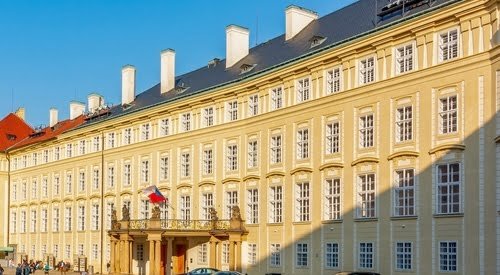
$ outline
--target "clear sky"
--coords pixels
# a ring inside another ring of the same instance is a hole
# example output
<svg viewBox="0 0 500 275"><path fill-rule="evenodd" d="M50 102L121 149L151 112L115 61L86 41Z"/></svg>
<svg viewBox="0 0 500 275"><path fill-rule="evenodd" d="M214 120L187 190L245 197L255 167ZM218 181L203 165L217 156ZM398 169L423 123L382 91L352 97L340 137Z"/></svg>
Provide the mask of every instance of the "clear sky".
<svg viewBox="0 0 500 275"><path fill-rule="evenodd" d="M69 103L72 99L87 103L87 94L94 92L100 93L108 103L119 104L121 99L121 66L132 63L137 69L137 94L159 82L160 50L167 48L176 49L176 71L178 75L206 65L208 61L216 57L225 58L225 27L231 23L250 28L251 47L284 33L285 18L284 11L288 5L293 4L314 10L322 16L354 2L356 0L254 0L250 1L226 0L185 0L179 1L161 0L0 0L0 118L21 106L26 108L26 119L33 127L48 123L50 106L59 109L59 120L69 117Z"/></svg>

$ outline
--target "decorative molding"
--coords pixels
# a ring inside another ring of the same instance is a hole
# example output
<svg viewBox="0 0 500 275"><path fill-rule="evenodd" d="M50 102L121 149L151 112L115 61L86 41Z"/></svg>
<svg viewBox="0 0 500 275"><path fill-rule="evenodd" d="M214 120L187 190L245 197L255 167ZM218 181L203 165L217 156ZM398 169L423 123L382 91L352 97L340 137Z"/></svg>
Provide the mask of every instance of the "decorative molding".
<svg viewBox="0 0 500 275"><path fill-rule="evenodd" d="M121 192L120 191L120 196L127 195L131 195L132 197L133 193L129 190L125 190Z"/></svg>
<svg viewBox="0 0 500 275"><path fill-rule="evenodd" d="M62 202L64 203L67 202L73 202L74 200L70 198L66 197L67 198L64 198Z"/></svg>
<svg viewBox="0 0 500 275"><path fill-rule="evenodd" d="M396 152L388 156L387 158L389 161L395 159L395 158L404 157L419 157L419 152L413 151L399 151L401 152Z"/></svg>
<svg viewBox="0 0 500 275"><path fill-rule="evenodd" d="M379 158L373 157L363 157L356 160L351 163L351 166L355 166L359 164L367 162L372 163L379 163Z"/></svg>
<svg viewBox="0 0 500 275"><path fill-rule="evenodd" d="M105 199L107 197L116 197L116 194L108 191L108 192L104 194Z"/></svg>
<svg viewBox="0 0 500 275"><path fill-rule="evenodd" d="M247 175L249 176L245 176L243 179L243 182L250 180L260 180L260 177L256 175Z"/></svg>
<svg viewBox="0 0 500 275"><path fill-rule="evenodd" d="M53 199L49 202L52 203L60 203L61 202L60 199L56 198L54 199Z"/></svg>
<svg viewBox="0 0 500 275"><path fill-rule="evenodd" d="M204 180L206 181L202 181L198 183L198 187L201 187L205 185L209 185L214 186L215 184L215 182L214 181Z"/></svg>
<svg viewBox="0 0 500 275"><path fill-rule="evenodd" d="M269 177L277 176L284 177L285 175L285 173L280 171L272 171L266 174L266 178L271 178Z"/></svg>
<svg viewBox="0 0 500 275"><path fill-rule="evenodd" d="M176 189L187 188L192 188L192 185L187 183L183 183L178 185L177 184Z"/></svg>
<svg viewBox="0 0 500 275"><path fill-rule="evenodd" d="M300 172L308 173L312 173L313 171L313 169L308 167L298 167L296 168L291 170L290 173L292 175L293 175Z"/></svg>
<svg viewBox="0 0 500 275"><path fill-rule="evenodd" d="M228 177L230 178L226 178L222 180L222 184L225 184L231 182L241 182L241 179L240 178Z"/></svg>
<svg viewBox="0 0 500 275"><path fill-rule="evenodd" d="M430 150L429 153L431 155L441 151L456 150L460 151L464 151L465 149L465 145L459 144L445 144L438 146Z"/></svg>
<svg viewBox="0 0 500 275"><path fill-rule="evenodd" d="M319 169L321 171L326 170L324 169L336 168L341 169L339 168L344 168L344 167L343 163L332 162L330 163L326 163L320 166Z"/></svg>

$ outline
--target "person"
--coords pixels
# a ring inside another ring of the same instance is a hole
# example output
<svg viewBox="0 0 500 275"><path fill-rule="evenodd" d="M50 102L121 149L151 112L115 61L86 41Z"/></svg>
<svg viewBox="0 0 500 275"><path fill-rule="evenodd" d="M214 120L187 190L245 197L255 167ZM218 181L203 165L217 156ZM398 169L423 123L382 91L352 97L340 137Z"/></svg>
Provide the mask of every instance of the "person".
<svg viewBox="0 0 500 275"><path fill-rule="evenodd" d="M0 263L0 275L3 275L4 274L4 270L2 266L1 265Z"/></svg>
<svg viewBox="0 0 500 275"><path fill-rule="evenodd" d="M48 262L47 262L44 267L44 274L49 274L50 267Z"/></svg>
<svg viewBox="0 0 500 275"><path fill-rule="evenodd" d="M22 271L21 264L19 263L16 269L16 273L14 274L18 275L22 275Z"/></svg>

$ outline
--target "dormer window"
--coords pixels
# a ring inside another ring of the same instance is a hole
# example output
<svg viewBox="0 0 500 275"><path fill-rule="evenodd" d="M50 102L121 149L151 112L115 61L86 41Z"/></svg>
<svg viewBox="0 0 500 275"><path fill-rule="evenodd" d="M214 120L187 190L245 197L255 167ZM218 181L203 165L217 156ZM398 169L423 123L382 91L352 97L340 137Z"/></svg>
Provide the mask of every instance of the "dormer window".
<svg viewBox="0 0 500 275"><path fill-rule="evenodd" d="M12 134L7 134L7 139L13 141L14 139L15 141L17 137L15 136L17 135Z"/></svg>
<svg viewBox="0 0 500 275"><path fill-rule="evenodd" d="M240 66L240 74L243 74L251 71L257 64L244 64Z"/></svg>
<svg viewBox="0 0 500 275"><path fill-rule="evenodd" d="M312 48L320 45L326 40L326 37L321 36L317 35L313 36L309 41L311 43L310 47Z"/></svg>
<svg viewBox="0 0 500 275"><path fill-rule="evenodd" d="M186 87L184 83L182 82L181 82L174 88L174 92L178 94L185 92L189 87Z"/></svg>

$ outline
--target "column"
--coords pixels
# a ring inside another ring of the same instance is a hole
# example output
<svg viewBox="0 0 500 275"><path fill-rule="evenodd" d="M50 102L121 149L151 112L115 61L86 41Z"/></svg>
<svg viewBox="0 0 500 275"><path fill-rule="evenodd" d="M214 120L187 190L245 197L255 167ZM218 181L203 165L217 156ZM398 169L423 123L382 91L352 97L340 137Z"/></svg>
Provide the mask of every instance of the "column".
<svg viewBox="0 0 500 275"><path fill-rule="evenodd" d="M149 240L149 273L152 274L156 274L155 267L155 241L153 240Z"/></svg>
<svg viewBox="0 0 500 275"><path fill-rule="evenodd" d="M231 240L229 242L230 247L229 245L229 268L230 270L234 270L235 268L235 242Z"/></svg>
<svg viewBox="0 0 500 275"><path fill-rule="evenodd" d="M212 267L216 268L216 263L217 263L216 259L217 255L216 248L216 239L213 237L211 237L209 242L210 246L210 258L209 263L211 268Z"/></svg>
<svg viewBox="0 0 500 275"><path fill-rule="evenodd" d="M235 266L235 270L241 272L242 268L241 269L242 247L242 242L240 241L236 241L235 244L236 247L235 248L236 255Z"/></svg>
<svg viewBox="0 0 500 275"><path fill-rule="evenodd" d="M161 261L161 240L156 240L155 243L155 272L154 274L160 275Z"/></svg>
<svg viewBox="0 0 500 275"><path fill-rule="evenodd" d="M110 271L111 273L115 273L115 243L116 243L113 237L111 235L110 240Z"/></svg>
<svg viewBox="0 0 500 275"><path fill-rule="evenodd" d="M119 254L120 256L120 242L119 240L115 240L113 249L115 253L116 257L115 258L114 268L113 272L118 273L122 272L121 271L120 264L121 261L120 260Z"/></svg>
<svg viewBox="0 0 500 275"><path fill-rule="evenodd" d="M172 271L171 267L172 265L173 247L173 238L168 238L167 241L167 246L166 265L166 275L172 275Z"/></svg>

